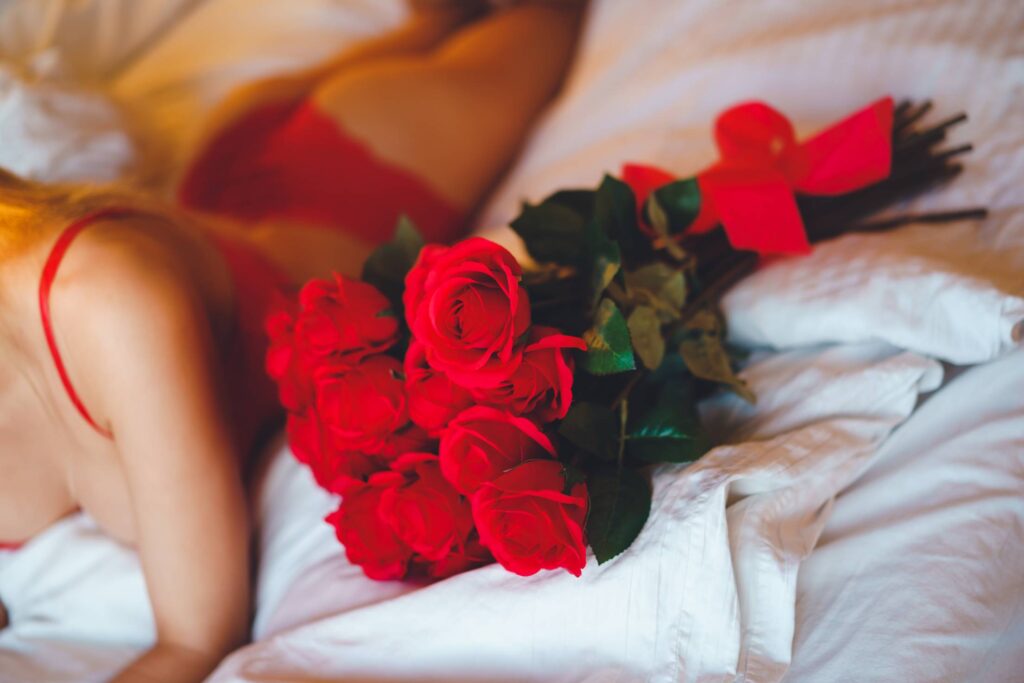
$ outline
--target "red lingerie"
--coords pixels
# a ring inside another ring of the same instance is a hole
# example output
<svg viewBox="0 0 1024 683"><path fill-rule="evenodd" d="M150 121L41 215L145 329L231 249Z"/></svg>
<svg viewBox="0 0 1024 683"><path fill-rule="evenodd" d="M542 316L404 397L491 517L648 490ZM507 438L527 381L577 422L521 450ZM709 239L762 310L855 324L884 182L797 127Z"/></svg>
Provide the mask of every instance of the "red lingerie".
<svg viewBox="0 0 1024 683"><path fill-rule="evenodd" d="M366 145L347 134L311 102L270 105L256 109L210 142L187 172L178 193L184 206L253 223L271 220L287 220L348 232L374 245L390 240L396 221L402 213L410 217L429 242L450 242L460 236L464 216L416 175L376 157Z"/></svg>

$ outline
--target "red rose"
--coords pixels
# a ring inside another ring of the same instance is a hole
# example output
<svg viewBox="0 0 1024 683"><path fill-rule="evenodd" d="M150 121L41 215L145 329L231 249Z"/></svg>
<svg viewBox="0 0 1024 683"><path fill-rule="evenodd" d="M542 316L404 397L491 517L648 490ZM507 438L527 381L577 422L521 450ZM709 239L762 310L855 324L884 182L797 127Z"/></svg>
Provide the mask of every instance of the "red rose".
<svg viewBox="0 0 1024 683"><path fill-rule="evenodd" d="M408 323L413 336L425 346L427 358L431 366L448 374L454 382L468 388L492 387L513 372L520 358L515 344L530 326L530 310L528 298L520 283L521 268L512 255L504 248L483 238L470 238L451 247L429 246L422 249L417 262L408 274L403 298Z"/></svg>
<svg viewBox="0 0 1024 683"><path fill-rule="evenodd" d="M313 400L313 378L318 368L326 364L351 367L367 356L386 350L395 342L399 322L389 310L391 304L373 286L335 274L333 281L311 280L300 292L298 303L286 300L278 301L263 323L270 340L265 363L267 374L277 382L280 402L290 412L303 412Z"/></svg>
<svg viewBox="0 0 1024 683"><path fill-rule="evenodd" d="M265 359L265 367L267 374L277 383L279 400L286 409L292 412L303 412L312 400L313 386L311 374L299 367L294 330L298 309L296 303L282 299L276 302L273 309L267 316L264 322L264 327L269 339L269 344Z"/></svg>
<svg viewBox="0 0 1024 683"><path fill-rule="evenodd" d="M381 515L398 537L424 559L431 562L442 560L454 551L461 551L473 527L472 515L468 501L460 495L441 474L436 455L424 453L406 453L392 463L392 470L405 476L405 483L387 489L381 497Z"/></svg>
<svg viewBox="0 0 1024 683"><path fill-rule="evenodd" d="M337 538L345 548L346 555L351 562L361 567L367 576L376 580L391 580L403 578L406 574L413 552L393 531L381 515L381 501L386 491L402 483L403 478L400 474L392 472L381 472L370 477L368 484L347 493L336 511L327 516L326 520L334 526Z"/></svg>
<svg viewBox="0 0 1024 683"><path fill-rule="evenodd" d="M565 417L571 405L574 363L572 357L565 352L570 349L586 350L586 343L579 338L561 334L557 329L535 326L530 329L530 337L523 350L522 361L512 375L494 388L474 392L475 399L481 403L498 406L519 415L525 415L542 424Z"/></svg>
<svg viewBox="0 0 1024 683"><path fill-rule="evenodd" d="M318 485L331 492L344 494L354 486L360 486L373 473L386 469L386 464L378 458L355 452L340 452L333 448L325 439L321 423L315 412L310 411L305 414L289 414L286 428L290 447L295 458L309 467Z"/></svg>
<svg viewBox="0 0 1024 683"><path fill-rule="evenodd" d="M440 560L420 566L430 578L441 579L449 577L492 562L493 558L490 553L479 541L474 532L461 548L456 550Z"/></svg>
<svg viewBox="0 0 1024 683"><path fill-rule="evenodd" d="M320 368L316 374L316 405L332 447L342 451L353 451L371 454L379 454L385 451L388 443L408 422L404 384L399 362L390 356L378 355L367 358L353 368L333 366Z"/></svg>
<svg viewBox="0 0 1024 683"><path fill-rule="evenodd" d="M565 481L562 465L551 460L534 460L522 464L491 482L485 482L472 497L473 516L482 542L505 569L523 576L530 576L542 569L563 568L578 577L586 563L586 545L583 531L588 508L588 497L585 484L574 485L569 493L564 493Z"/></svg>
<svg viewBox="0 0 1024 683"><path fill-rule="evenodd" d="M466 495L472 494L484 482L496 478L504 472L529 459L556 456L553 445L534 423L529 420L491 407L475 406L460 413L441 434L439 451L441 471L457 490Z"/></svg>
<svg viewBox="0 0 1024 683"><path fill-rule="evenodd" d="M408 423L405 427L384 437L382 447L379 454L384 459L391 460L405 453L436 451L436 440L431 438L429 434L421 427L413 423Z"/></svg>
<svg viewBox="0 0 1024 683"><path fill-rule="evenodd" d="M425 346L415 340L410 343L404 362L409 416L414 422L429 432L435 432L446 425L460 412L474 403L469 391L452 382L445 374L430 367L426 360Z"/></svg>
<svg viewBox="0 0 1024 683"><path fill-rule="evenodd" d="M335 274L332 280L312 280L303 287L299 296L300 312L295 323L295 330L298 352L309 357L306 365L315 366L324 363L335 365L354 366L366 357L386 350L395 342L398 330L398 322L386 297L370 284Z"/></svg>

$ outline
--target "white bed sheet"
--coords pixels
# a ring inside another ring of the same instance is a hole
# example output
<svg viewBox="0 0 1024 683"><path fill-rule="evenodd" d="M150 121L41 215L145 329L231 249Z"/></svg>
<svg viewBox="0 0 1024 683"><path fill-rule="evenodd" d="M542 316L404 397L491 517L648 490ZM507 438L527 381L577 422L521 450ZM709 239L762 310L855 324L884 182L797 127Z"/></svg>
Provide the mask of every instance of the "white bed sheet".
<svg viewBox="0 0 1024 683"><path fill-rule="evenodd" d="M1024 680L1024 362L1024 349L1002 359L969 369L929 399L883 446L874 465L852 486L837 498L831 517L815 550L801 568L797 594L797 622L793 662L784 682L880 683L897 680L931 683L956 681L1014 683Z"/></svg>
<svg viewBox="0 0 1024 683"><path fill-rule="evenodd" d="M732 557L730 575L684 590L674 575L687 553L641 566L658 567L678 615L638 590L632 641L610 627L525 658L529 631L563 637L557 619L509 620L525 629L502 642L483 624L477 655L451 642L434 653L420 633L394 630L403 617L457 599L499 605L508 579L492 568L406 596L409 586L369 583L340 559L327 528L313 523L328 504L293 463L280 454L260 498L265 553L273 558L260 578L257 634L268 639L235 655L216 680L278 680L336 671L376 679L593 680L778 680L789 662L790 634L795 629L793 660L786 681L1014 681L1022 663L1020 549L1024 540L1023 409L1014 385L1024 374L1024 354L972 369L926 402L883 446L868 474L836 500L820 546L795 573L828 516L828 505L794 521L774 546L765 535L728 539L715 565L692 564L692 578ZM951 191L916 202L917 206L984 202L995 210L984 226L958 225L935 231L950 248L926 263L996 296L981 319L957 299L917 320L951 320L992 331L978 343L934 333L887 338L889 323L861 300L854 302L866 338L837 337L840 327L804 328L795 341L761 325L761 344L782 347L842 340L847 346L804 349L766 358L748 372L764 398L757 414L728 401L709 408L709 415L750 435L800 440L812 426L836 429L835 413L859 415L858 448L832 450L830 486L842 488L874 454L874 444L909 412L918 389L935 383L934 368L920 353L970 352L977 363L1010 348L1024 262L1024 215L1019 190L1024 164L1024 64L1019 37L1024 26L1023 6L1013 2L743 3L742 8L709 0L595 0L573 80L482 217L492 236L510 241L502 226L522 198L536 199L558 186L592 183L622 161L642 159L687 173L711 158L709 123L717 111L741 97L764 96L793 116L801 129L828 121L884 92L937 99L942 108L966 106L973 120L961 135L979 144L967 174ZM160 40L109 67L114 91L173 149L185 149L201 116L228 86L253 75L317 60L341 42L391 24L403 13L399 2L178 2L176 15L162 13L161 1L144 0L160 23ZM0 586L29 586L20 628L0 635L0 680L101 680L152 636L136 566L112 543L87 561L41 562L42 549L0 568ZM784 267L733 291L730 313L734 323L765 321L795 288L756 291L800 280ZM849 396L864 398L874 366L906 379L900 394L876 405L794 400L802 386L860 387ZM747 473L747 503L704 507L705 521L749 529L773 528L739 523L761 501L778 499L780 480ZM679 508L694 480L661 473L659 483L660 519L696 519ZM100 542L87 519L80 518L37 539L37 549ZM634 555L672 549L695 528L650 527ZM590 597L638 568L625 557L577 584ZM567 600L566 578L536 579L553 612ZM786 374L787 360L814 360L833 375ZM247 39L217 41L217 50L197 50L233 28ZM888 339L920 352L903 355L871 340ZM107 34L107 55L132 37ZM741 561L758 556L772 559L773 571ZM785 587L769 596L751 589L759 584ZM103 607L102 629L88 623ZM865 250L886 251L881 236ZM828 307L827 296L801 304ZM665 623L679 631L650 635ZM0 13L0 37L11 26ZM777 548L793 554L778 562Z"/></svg>

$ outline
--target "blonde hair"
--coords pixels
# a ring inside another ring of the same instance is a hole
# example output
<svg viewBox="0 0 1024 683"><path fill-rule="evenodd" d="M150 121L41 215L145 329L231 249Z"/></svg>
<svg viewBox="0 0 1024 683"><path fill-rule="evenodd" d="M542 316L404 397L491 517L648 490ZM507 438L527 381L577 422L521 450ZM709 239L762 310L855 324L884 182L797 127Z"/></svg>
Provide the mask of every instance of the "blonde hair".
<svg viewBox="0 0 1024 683"><path fill-rule="evenodd" d="M0 262L21 251L43 237L45 228L69 213L74 203L73 193L68 186L47 185L26 180L0 168Z"/></svg>
<svg viewBox="0 0 1024 683"><path fill-rule="evenodd" d="M130 191L110 187L68 184L45 184L24 179L0 168L0 262L12 257L46 237L49 231L87 212L113 204L124 205L145 205L153 202L143 200Z"/></svg>

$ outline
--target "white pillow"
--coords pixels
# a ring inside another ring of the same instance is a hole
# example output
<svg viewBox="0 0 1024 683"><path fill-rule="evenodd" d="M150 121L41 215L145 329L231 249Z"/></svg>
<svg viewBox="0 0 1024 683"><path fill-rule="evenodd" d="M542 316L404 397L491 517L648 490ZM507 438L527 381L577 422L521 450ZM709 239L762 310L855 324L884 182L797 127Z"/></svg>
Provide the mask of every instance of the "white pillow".
<svg viewBox="0 0 1024 683"><path fill-rule="evenodd" d="M132 173L138 165L137 148L122 112L103 94L96 90L64 81L33 77L27 73L20 73L8 64L0 63L0 167L26 178L52 182L113 181Z"/></svg>
<svg viewBox="0 0 1024 683"><path fill-rule="evenodd" d="M914 226L883 235L850 235L818 245L807 257L781 259L762 268L735 286L723 300L731 340L742 345L782 348L823 343L850 343L874 339L958 364L975 364L993 359L1024 342L1024 299L1013 294L1024 292L1024 271L1020 266L1024 245L1014 253L1001 253L980 242L976 225Z"/></svg>

